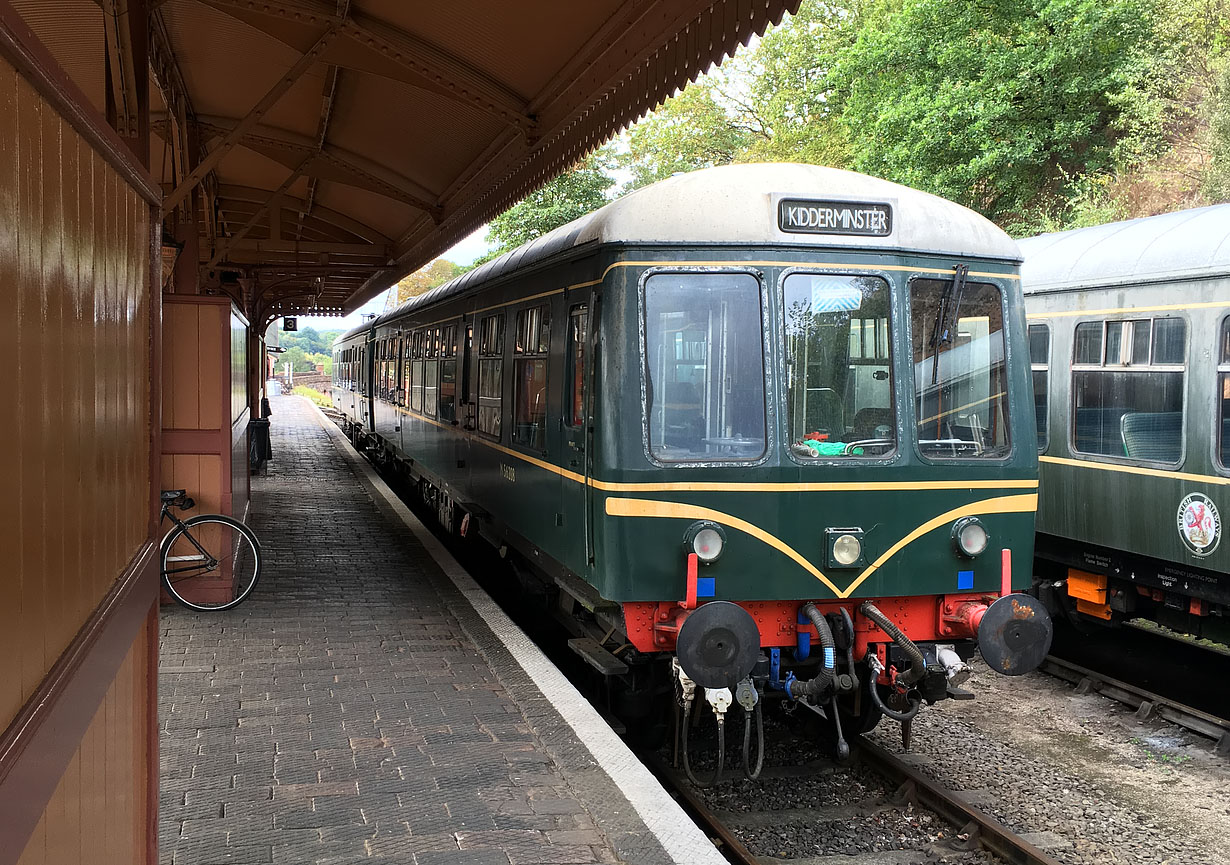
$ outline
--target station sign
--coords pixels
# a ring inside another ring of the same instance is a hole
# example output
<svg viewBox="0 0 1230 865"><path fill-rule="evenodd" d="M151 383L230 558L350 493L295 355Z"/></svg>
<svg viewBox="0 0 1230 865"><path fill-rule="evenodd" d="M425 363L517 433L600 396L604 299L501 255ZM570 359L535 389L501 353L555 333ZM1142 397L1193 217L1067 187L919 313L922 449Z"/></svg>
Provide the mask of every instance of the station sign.
<svg viewBox="0 0 1230 865"><path fill-rule="evenodd" d="M821 200L808 200L784 198L778 202L778 224L781 231L791 233L850 235L874 237L886 237L892 232L892 206L886 203Z"/></svg>
<svg viewBox="0 0 1230 865"><path fill-rule="evenodd" d="M293 332L297 331L297 317L291 316L287 316L283 318L283 325L282 330L285 332Z"/></svg>

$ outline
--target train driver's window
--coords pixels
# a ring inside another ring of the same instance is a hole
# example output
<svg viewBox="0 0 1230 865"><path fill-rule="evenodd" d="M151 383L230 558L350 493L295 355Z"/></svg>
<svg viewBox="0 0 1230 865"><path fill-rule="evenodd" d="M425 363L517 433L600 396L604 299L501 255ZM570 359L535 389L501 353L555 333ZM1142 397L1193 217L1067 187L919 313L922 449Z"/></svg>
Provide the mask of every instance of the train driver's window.
<svg viewBox="0 0 1230 865"><path fill-rule="evenodd" d="M1073 451L1115 458L1159 462L1177 466L1182 456L1183 402L1186 343L1186 321L1177 317L1082 322L1076 326L1072 376Z"/></svg>
<svg viewBox="0 0 1230 865"><path fill-rule="evenodd" d="M478 408L477 426L480 433L500 439L502 424L502 378L503 356L503 333L504 317L502 313L484 317L480 326L478 353L479 357Z"/></svg>
<svg viewBox="0 0 1230 865"><path fill-rule="evenodd" d="M759 460L766 452L766 416L761 284L754 275L735 272L652 273L644 286L645 331L646 419L650 456L662 462L727 462Z"/></svg>
<svg viewBox="0 0 1230 865"><path fill-rule="evenodd" d="M1218 425L1217 430L1219 462L1224 469L1230 469L1230 317L1223 320L1220 334L1219 361L1217 382L1218 392Z"/></svg>
<svg viewBox="0 0 1230 865"><path fill-rule="evenodd" d="M995 459L1007 456L1010 449L1008 393L1001 291L992 284L969 282L960 273L949 279L916 278L910 281L910 302L917 431L920 454L929 459Z"/></svg>
<svg viewBox="0 0 1230 865"><path fill-rule="evenodd" d="M1046 451L1048 440L1048 400L1050 329L1046 324L1035 324L1028 327L1029 346L1037 435L1037 444L1039 453Z"/></svg>
<svg viewBox="0 0 1230 865"><path fill-rule="evenodd" d="M571 306L569 317L567 360L567 406L565 412L565 423L571 427L581 427L584 423L584 407L585 347L587 331L587 306L583 304Z"/></svg>
<svg viewBox="0 0 1230 865"><path fill-rule="evenodd" d="M785 327L786 409L791 457L805 461L885 455L896 449L897 437L891 375L890 290L882 278L846 275L791 273L783 282Z"/></svg>
<svg viewBox="0 0 1230 865"><path fill-rule="evenodd" d="M550 330L550 308L544 304L517 312L514 351L514 424L511 441L526 448L542 451L546 446L547 376Z"/></svg>

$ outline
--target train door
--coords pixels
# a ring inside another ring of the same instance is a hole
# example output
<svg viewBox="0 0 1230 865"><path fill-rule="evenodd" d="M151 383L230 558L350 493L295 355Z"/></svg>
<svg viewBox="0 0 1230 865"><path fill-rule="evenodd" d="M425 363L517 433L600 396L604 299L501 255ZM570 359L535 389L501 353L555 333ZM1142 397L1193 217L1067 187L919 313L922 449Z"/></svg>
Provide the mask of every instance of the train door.
<svg viewBox="0 0 1230 865"><path fill-rule="evenodd" d="M572 569L585 573L590 559L588 492L590 475L589 408L590 328L590 307L588 295L578 292L567 297L567 308L564 365L565 369L562 405L562 515L565 537L566 561Z"/></svg>
<svg viewBox="0 0 1230 865"><path fill-rule="evenodd" d="M475 405L473 349L473 323L463 320L461 326L461 347L460 370L455 372L457 396L455 401L454 416L451 420L454 426L460 428L461 434L454 433L456 470L461 479L461 485L469 496L470 453L471 441L469 433L474 429Z"/></svg>

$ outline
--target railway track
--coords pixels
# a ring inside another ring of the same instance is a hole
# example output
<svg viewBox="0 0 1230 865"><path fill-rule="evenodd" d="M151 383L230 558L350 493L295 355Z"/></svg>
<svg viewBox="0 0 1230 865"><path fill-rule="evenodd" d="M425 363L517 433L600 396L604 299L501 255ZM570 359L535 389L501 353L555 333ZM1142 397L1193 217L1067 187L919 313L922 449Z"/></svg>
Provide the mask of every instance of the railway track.
<svg viewBox="0 0 1230 865"><path fill-rule="evenodd" d="M1137 719L1145 720L1155 716L1214 741L1215 753L1230 757L1230 720L1215 716L1125 682L1109 677L1055 656L1048 656L1039 670L1076 685L1077 694L1096 693L1122 703L1136 710Z"/></svg>
<svg viewBox="0 0 1230 865"><path fill-rule="evenodd" d="M949 790L892 753L860 737L851 740L855 761L887 782L888 796L873 794L856 802L840 803L826 802L818 807L800 807L782 811L732 813L715 809L682 775L653 755L645 761L682 803L733 864L740 865L766 865L789 862L793 865L820 865L826 863L881 865L913 862L985 851L998 861L1021 865L1060 865L1057 860L976 807L957 792ZM801 856L754 852L743 838L777 822L788 822L815 827L844 821L856 825L870 816L890 811L910 811L921 808L938 816L952 831L934 828L935 840L912 839L915 846L869 850L845 854L827 852ZM819 767L782 766L766 768L759 784L787 784L811 771L824 775L834 771Z"/></svg>

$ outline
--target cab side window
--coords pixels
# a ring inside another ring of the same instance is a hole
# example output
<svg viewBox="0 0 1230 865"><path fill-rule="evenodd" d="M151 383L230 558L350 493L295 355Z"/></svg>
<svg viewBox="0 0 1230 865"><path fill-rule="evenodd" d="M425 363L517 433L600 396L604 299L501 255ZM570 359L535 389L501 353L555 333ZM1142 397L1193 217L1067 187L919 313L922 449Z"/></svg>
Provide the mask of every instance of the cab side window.
<svg viewBox="0 0 1230 865"><path fill-rule="evenodd" d="M1048 442L1048 401L1050 330L1049 325L1037 324L1028 326L1029 348L1034 399L1038 450L1040 454L1046 450Z"/></svg>

